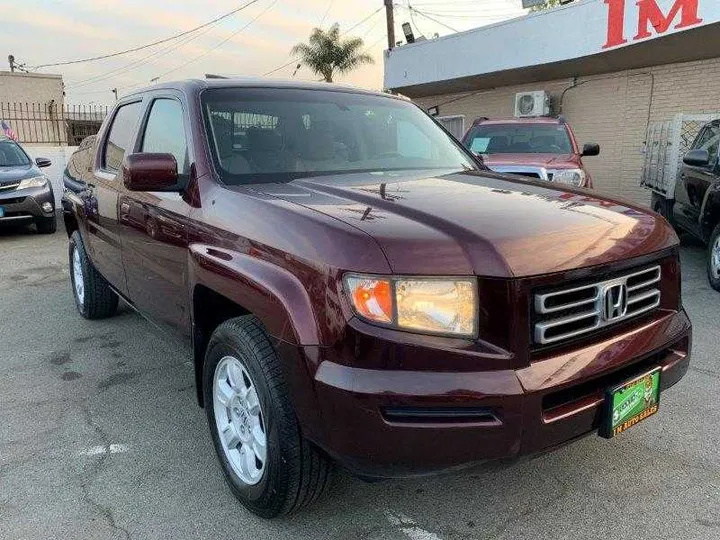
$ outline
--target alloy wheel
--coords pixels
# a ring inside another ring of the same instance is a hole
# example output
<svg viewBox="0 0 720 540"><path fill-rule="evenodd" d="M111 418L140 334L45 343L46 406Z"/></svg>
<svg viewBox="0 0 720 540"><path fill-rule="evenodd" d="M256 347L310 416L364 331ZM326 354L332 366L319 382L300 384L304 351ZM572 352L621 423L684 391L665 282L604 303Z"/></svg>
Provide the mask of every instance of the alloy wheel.
<svg viewBox="0 0 720 540"><path fill-rule="evenodd" d="M226 458L236 475L247 485L255 485L261 480L267 464L267 442L264 417L254 382L241 361L231 356L224 356L217 365L213 382L213 403L216 428Z"/></svg>
<svg viewBox="0 0 720 540"><path fill-rule="evenodd" d="M710 259L711 267L711 272L715 278L720 278L720 235L715 240L715 241L711 249Z"/></svg>
<svg viewBox="0 0 720 540"><path fill-rule="evenodd" d="M79 304L83 306L84 300L84 285L82 264L79 251L76 246L73 250L72 264L73 278L73 282L76 298Z"/></svg>

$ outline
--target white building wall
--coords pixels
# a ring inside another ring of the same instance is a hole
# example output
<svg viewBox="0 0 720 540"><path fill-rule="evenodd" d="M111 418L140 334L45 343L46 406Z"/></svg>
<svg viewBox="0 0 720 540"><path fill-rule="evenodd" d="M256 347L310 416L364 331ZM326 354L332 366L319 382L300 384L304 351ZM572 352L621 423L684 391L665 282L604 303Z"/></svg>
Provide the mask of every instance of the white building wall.
<svg viewBox="0 0 720 540"><path fill-rule="evenodd" d="M605 46L608 41L609 5L613 0L584 0L551 10L541 12L468 31L397 47L385 54L385 88L400 88L558 62L595 55L608 50ZM669 14L676 3L691 5L697 1L698 16L702 21L689 27L694 28L720 22L720 0L656 0L663 14ZM634 37L638 34L638 1L625 0L624 35L628 42L612 48L628 47L635 43ZM679 13L663 36L689 29L677 27L681 18ZM650 39L658 36L650 25L652 33Z"/></svg>

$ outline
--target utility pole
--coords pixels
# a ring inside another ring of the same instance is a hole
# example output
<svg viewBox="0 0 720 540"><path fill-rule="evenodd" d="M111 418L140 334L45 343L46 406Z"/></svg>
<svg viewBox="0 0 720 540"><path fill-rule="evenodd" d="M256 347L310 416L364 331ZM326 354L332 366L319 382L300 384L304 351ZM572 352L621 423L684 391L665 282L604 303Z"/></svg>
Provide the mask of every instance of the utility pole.
<svg viewBox="0 0 720 540"><path fill-rule="evenodd" d="M8 56L8 60L10 68L10 71L13 72L15 71L15 57L11 54L9 55Z"/></svg>
<svg viewBox="0 0 720 540"><path fill-rule="evenodd" d="M118 89L116 88L114 88L111 90L115 97L116 102L118 99Z"/></svg>
<svg viewBox="0 0 720 540"><path fill-rule="evenodd" d="M395 47L395 40L394 17L394 13L393 0L384 0L384 3L386 11L387 27L388 47L389 51Z"/></svg>

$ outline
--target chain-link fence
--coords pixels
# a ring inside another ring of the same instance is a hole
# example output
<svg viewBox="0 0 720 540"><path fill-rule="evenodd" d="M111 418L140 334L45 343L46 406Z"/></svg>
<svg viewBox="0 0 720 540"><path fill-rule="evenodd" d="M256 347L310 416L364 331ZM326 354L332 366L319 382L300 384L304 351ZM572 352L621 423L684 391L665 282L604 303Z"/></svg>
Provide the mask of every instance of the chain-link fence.
<svg viewBox="0 0 720 540"><path fill-rule="evenodd" d="M40 144L76 146L86 137L97 133L108 111L107 106L71 105L61 106L54 103L16 103L0 102L0 118L17 137L19 142L25 144Z"/></svg>

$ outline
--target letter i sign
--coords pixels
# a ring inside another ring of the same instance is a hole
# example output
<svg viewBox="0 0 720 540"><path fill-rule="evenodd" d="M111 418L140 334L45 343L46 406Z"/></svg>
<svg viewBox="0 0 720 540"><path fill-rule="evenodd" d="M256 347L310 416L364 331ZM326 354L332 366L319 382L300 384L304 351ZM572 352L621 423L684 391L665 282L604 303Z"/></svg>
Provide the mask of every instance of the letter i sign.
<svg viewBox="0 0 720 540"><path fill-rule="evenodd" d="M638 17L637 34L632 38L634 42L652 37L653 33L661 35L668 31L674 21L678 21L674 28L680 29L698 25L704 21L698 16L698 0L676 0L666 15L658 5L656 0L635 0L638 10ZM625 35L626 0L603 0L608 7L608 24L607 41L603 47L605 49L622 45L628 42Z"/></svg>

